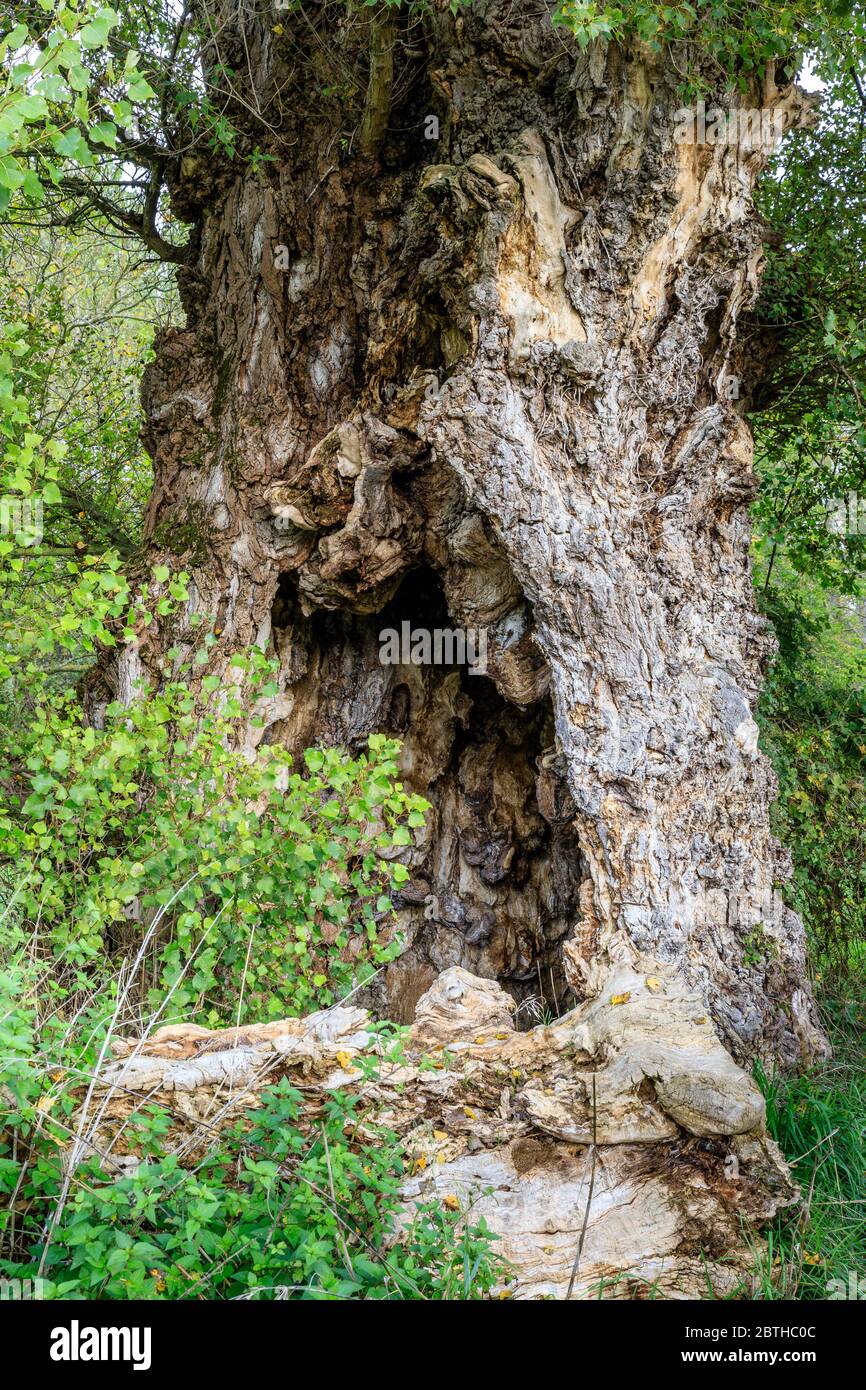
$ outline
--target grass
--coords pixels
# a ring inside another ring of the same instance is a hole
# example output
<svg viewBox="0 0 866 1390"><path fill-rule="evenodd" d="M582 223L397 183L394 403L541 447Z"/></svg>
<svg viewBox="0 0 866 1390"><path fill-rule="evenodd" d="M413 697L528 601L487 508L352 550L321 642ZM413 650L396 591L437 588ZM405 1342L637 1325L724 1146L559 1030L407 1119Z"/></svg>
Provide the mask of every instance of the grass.
<svg viewBox="0 0 866 1390"><path fill-rule="evenodd" d="M866 1292L866 1074L863 1063L866 1046L866 969L823 986L820 1002L834 1049L832 1061L810 1073L796 1077L756 1075L766 1098L768 1127L791 1165L803 1195L803 1208L780 1217L768 1232L767 1253L760 1259L754 1298L823 1300L850 1287L852 1274Z"/></svg>

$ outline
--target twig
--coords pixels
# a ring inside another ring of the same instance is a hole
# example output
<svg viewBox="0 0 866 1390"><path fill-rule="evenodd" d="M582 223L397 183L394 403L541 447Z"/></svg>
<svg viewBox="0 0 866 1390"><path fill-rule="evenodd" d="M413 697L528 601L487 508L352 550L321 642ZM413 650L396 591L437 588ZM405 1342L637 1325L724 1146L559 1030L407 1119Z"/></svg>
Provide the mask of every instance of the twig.
<svg viewBox="0 0 866 1390"><path fill-rule="evenodd" d="M586 1234L594 1189L597 1157L597 1118L596 1073L592 1075L592 1126L591 1165L589 1191L577 1249L566 1296L566 1300L570 1299L578 1272Z"/></svg>

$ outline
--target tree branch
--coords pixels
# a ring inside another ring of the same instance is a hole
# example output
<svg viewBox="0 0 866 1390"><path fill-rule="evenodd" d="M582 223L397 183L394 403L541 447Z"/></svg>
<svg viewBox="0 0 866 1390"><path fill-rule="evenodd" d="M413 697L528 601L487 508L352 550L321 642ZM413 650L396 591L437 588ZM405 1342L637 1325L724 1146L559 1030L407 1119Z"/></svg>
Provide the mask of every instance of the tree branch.
<svg viewBox="0 0 866 1390"><path fill-rule="evenodd" d="M393 86L393 76L394 22L390 8L383 6L371 19L369 79L359 137L360 151L370 157L376 154L386 131L391 105Z"/></svg>
<svg viewBox="0 0 866 1390"><path fill-rule="evenodd" d="M121 208L102 196L87 180L66 178L60 184L62 191L73 196L85 199L105 217L115 228L133 233L162 260L177 264L183 264L187 262L189 249L187 245L178 246L166 240L157 229L156 221L161 175L155 168L149 184L143 210L139 213Z"/></svg>

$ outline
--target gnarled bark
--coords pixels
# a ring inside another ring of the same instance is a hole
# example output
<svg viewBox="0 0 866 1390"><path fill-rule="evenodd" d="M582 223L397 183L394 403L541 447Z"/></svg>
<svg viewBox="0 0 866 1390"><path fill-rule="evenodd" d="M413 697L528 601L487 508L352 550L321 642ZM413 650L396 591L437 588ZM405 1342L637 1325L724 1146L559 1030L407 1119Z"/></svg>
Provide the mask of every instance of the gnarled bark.
<svg viewBox="0 0 866 1390"><path fill-rule="evenodd" d="M538 11L492 1L456 20L438 11L394 38L391 123L357 154L352 125L362 110L321 95L332 63L365 90L366 59L353 22L330 15L325 48L306 18L281 17L284 34L227 6L210 59L250 72L263 121L228 103L245 139L272 157L253 173L190 159L174 172L175 205L195 222L192 263L181 273L189 324L162 336L144 394L157 480L148 516L150 556L192 569L191 607L215 617L214 670L250 640L272 647L280 659L279 692L256 739L357 744L375 729L402 737L405 780L434 803L429 827L407 856L412 875L400 905L410 947L385 977L380 1006L406 1020L437 971L454 964L502 981L520 1003L539 995L552 1014L585 997L597 968L631 970L643 954L672 967L705 998L718 1032L738 1060L760 1053L791 1063L824 1045L812 1011L800 923L774 890L787 868L767 824L774 779L758 746L753 710L772 641L751 597L747 503L755 485L745 410L750 374L738 351L737 324L756 296L762 245L750 193L768 149L677 141L680 74L640 48L575 47ZM453 666L382 665L378 633L407 619L415 627L486 628L488 675ZM767 79L766 90L720 101L762 104L790 124L803 118L802 96ZM122 651L115 683L123 694L153 662L153 649ZM160 644L193 642L180 621Z"/></svg>

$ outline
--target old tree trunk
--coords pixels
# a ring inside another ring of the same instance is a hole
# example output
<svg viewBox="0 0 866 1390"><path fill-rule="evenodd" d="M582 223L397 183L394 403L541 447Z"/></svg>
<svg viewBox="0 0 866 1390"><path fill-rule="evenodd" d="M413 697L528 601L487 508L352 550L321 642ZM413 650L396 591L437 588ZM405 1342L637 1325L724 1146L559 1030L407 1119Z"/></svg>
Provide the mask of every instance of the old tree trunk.
<svg viewBox="0 0 866 1390"><path fill-rule="evenodd" d="M266 645L280 657L279 694L250 740L361 745L372 730L402 738L405 781L435 808L408 860L412 876L399 908L409 947L380 983L379 1009L407 1022L438 973L453 965L500 983L518 1004L540 998L554 1016L581 1004L583 1062L616 1071L635 1101L654 1077L665 1123L635 1121L601 1135L620 1225L595 1230L598 1268L658 1271L660 1255L686 1269L699 1247L734 1248L744 1184L763 1216L788 1194L761 1138L761 1161L734 1180L722 1135L762 1132L742 1065L758 1053L790 1065L822 1048L806 977L802 925L776 893L786 862L768 827L774 778L757 744L754 705L773 642L751 596L748 502L755 486L745 408L751 383L737 328L756 296L763 247L750 193L770 145L676 138L682 79L673 59L596 44L583 52L538 8L491 1L456 18L434 9L421 19L363 21L339 7L254 14L227 4L207 58L243 140L269 158L242 170L200 151L185 158L172 176L175 211L193 224L189 262L180 275L188 324L163 335L144 392L156 481L148 518L149 557L192 572L191 607L216 617L213 670L250 641ZM487 676L453 665L381 664L379 633L409 620L413 628L486 628ZM524 1107L522 1132L553 1137L556 1162L580 1178L590 1132L546 1114L543 1088ZM634 1004L647 974L653 990L671 991L669 1049L660 1010L647 1026L614 1011L603 1027L585 1013L624 979ZM802 120L803 97L767 76L764 88L733 98L709 69L711 89L725 106L762 106L786 125ZM123 692L158 668L159 644L123 650L112 683ZM674 1212L662 1237L645 1214L626 1219L636 1186ZM714 1086L728 1066L751 1097L733 1117ZM579 1232L584 1208L578 1181L555 1228ZM467 1150L482 1180L516 1190L484 1163L486 1133ZM526 1287L561 1290L562 1260L555 1275ZM183 621L162 635L163 650L184 636ZM672 1153L688 1175L673 1195ZM487 1156L507 1169L501 1134Z"/></svg>

